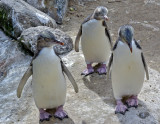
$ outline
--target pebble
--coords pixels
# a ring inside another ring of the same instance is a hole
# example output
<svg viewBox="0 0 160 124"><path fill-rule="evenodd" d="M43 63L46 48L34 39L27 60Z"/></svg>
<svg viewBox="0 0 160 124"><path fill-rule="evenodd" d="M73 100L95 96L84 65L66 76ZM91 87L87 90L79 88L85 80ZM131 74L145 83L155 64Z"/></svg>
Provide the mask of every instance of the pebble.
<svg viewBox="0 0 160 124"><path fill-rule="evenodd" d="M150 115L148 112L140 112L139 115L140 118L144 119Z"/></svg>

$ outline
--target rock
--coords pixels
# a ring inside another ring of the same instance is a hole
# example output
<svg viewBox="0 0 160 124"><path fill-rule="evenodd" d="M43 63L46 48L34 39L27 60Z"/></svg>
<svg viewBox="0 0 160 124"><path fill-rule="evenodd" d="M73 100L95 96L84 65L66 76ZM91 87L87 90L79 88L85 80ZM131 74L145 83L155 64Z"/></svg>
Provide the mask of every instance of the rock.
<svg viewBox="0 0 160 124"><path fill-rule="evenodd" d="M97 0L76 0L80 6L81 4L83 7L85 3L88 2L92 2Z"/></svg>
<svg viewBox="0 0 160 124"><path fill-rule="evenodd" d="M63 19L66 13L68 5L68 0L23 0L25 1L36 8L44 12L50 16L55 19L58 24L62 24Z"/></svg>
<svg viewBox="0 0 160 124"><path fill-rule="evenodd" d="M22 42L25 46L25 47L31 51L31 52L35 53L37 48L36 49L37 43L37 37L40 32L46 30L50 31L55 35L57 39L63 42L64 43L63 47L62 45L58 45L54 47L55 52L60 55L67 53L73 49L73 42L71 38L66 34L62 31L58 29L54 29L46 26L40 26L36 27L32 27L27 29L23 31L19 39L21 43Z"/></svg>
<svg viewBox="0 0 160 124"><path fill-rule="evenodd" d="M53 19L44 13L36 9L28 4L22 0L1 0L0 3L0 27L9 35L15 38L16 38L20 35L23 30L28 28L30 27L43 26L41 25L55 28L57 26L54 20L55 19Z"/></svg>
<svg viewBox="0 0 160 124"><path fill-rule="evenodd" d="M149 113L147 112L140 112L139 115L140 118L144 119L149 116Z"/></svg>
<svg viewBox="0 0 160 124"><path fill-rule="evenodd" d="M17 43L19 42L14 41L6 36L2 31L1 29L0 32L0 81L7 76L8 76L9 73L13 73L11 71L12 69L17 67L17 65L21 64L21 63L25 57L26 58L27 58L29 62L31 57L30 57L21 52L21 48L19 44ZM18 71L17 74L19 73ZM16 64L13 64L14 63Z"/></svg>
<svg viewBox="0 0 160 124"><path fill-rule="evenodd" d="M0 103L0 114L1 114L0 118L0 122L1 124L18 123L18 120L22 119L16 116L19 114L20 116L28 113L24 111L28 108L26 103L24 102L21 103L19 102L17 97L16 96L16 90L18 86L18 84L21 78L28 67L32 58L32 57L28 55L23 52L21 52L21 46L20 48L18 42L14 41L13 40L9 38L0 30L0 73L3 73L3 75L0 75L0 98L1 96ZM21 113L19 113L19 108L20 104L23 106L24 110L23 112ZM32 104L32 101L28 99L30 98L24 98L28 101L31 101Z"/></svg>

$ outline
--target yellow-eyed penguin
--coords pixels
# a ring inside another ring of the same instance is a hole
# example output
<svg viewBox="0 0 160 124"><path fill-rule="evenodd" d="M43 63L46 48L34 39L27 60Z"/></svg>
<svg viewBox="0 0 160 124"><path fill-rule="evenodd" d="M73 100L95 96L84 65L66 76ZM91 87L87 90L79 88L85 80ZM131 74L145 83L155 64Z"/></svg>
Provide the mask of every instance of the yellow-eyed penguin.
<svg viewBox="0 0 160 124"><path fill-rule="evenodd" d="M56 113L55 111L54 117L61 119L68 117L67 113L63 110L63 106L65 102L66 96L66 83L65 78L63 72L67 75L73 86L75 90L75 92L78 92L78 87L74 79L71 74L67 68L63 63L59 57L55 54L53 47L54 44L59 44L63 45L63 43L57 40L56 40L55 36L50 32L48 31L44 31L39 34L37 42L37 53L33 59L30 66L22 78L18 87L17 92L17 97L20 98L22 90L28 79L32 74L32 88L34 100L36 105L39 110L40 114L40 121L47 120L52 116L44 110L49 109L56 108Z"/></svg>
<svg viewBox="0 0 160 124"><path fill-rule="evenodd" d="M81 25L75 41L75 51L78 52L79 50L79 42L81 37L81 43L82 49L85 59L85 61L87 65L87 69L82 72L82 75L86 75L86 76L92 73L94 73L94 70L92 66L92 63L96 62L101 64L100 68L96 69L99 74L106 74L106 64L109 58L111 49L112 49L112 43L111 38L107 25L106 20L108 20L107 13L108 15L108 11L107 8L102 6L98 6L91 15L87 17Z"/></svg>
<svg viewBox="0 0 160 124"><path fill-rule="evenodd" d="M109 59L107 74L107 75L109 79L109 72L111 68L111 76L113 91L117 104L116 108L115 113L118 113L125 114L129 107L136 107L138 106L138 102L137 97L140 92L143 85L145 73L146 73L146 77L149 81L149 77L148 70L142 50L140 46L134 38L134 30L132 26L128 25L125 25L121 26L118 33L119 33L119 37L113 48L113 52L110 57L110 61ZM122 99L122 98L126 96L129 98L126 101L127 106L123 104Z"/></svg>

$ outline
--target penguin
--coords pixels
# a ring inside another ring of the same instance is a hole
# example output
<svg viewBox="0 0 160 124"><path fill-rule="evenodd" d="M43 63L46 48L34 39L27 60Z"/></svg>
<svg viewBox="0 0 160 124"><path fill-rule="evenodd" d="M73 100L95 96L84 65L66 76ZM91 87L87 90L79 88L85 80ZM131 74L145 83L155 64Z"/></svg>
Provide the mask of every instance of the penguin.
<svg viewBox="0 0 160 124"><path fill-rule="evenodd" d="M38 35L37 44L37 51L29 67L22 78L17 89L17 97L20 98L21 96L22 91L29 77L32 75L32 87L33 97L36 105L39 110L40 116L40 121L49 120L52 115L46 112L47 109L51 109L56 108L56 112L54 113L54 117L57 118L61 119L61 120L68 117L67 113L63 110L63 105L65 104L66 96L66 81L63 72L67 75L72 84L74 88L76 93L78 92L78 87L74 79L71 74L67 68L63 63L58 55L57 56L53 48L53 46L56 44L64 45L64 43L57 40L56 39L54 35L49 31L43 31Z"/></svg>
<svg viewBox="0 0 160 124"><path fill-rule="evenodd" d="M106 21L108 20L108 15L107 17L108 11L108 9L107 8L102 6L98 6L91 15L86 18L81 25L78 33L75 40L75 51L78 52L79 52L79 42L81 37L81 42L82 50L84 55L85 61L87 65L87 69L84 70L81 74L86 76L95 72L98 72L98 74L106 74L106 65L110 55L112 47L112 42L110 34ZM92 63L96 63L100 63L100 67L95 71L92 66Z"/></svg>
<svg viewBox="0 0 160 124"><path fill-rule="evenodd" d="M111 76L113 92L114 96L116 100L116 106L115 113L119 113L123 114L131 107L138 107L138 101L137 97L141 90L143 85L145 74L146 72L146 76L147 80L149 80L149 76L148 69L142 50L141 46L138 43L134 38L134 28L130 25L124 25L120 27L118 32L119 36L114 46L108 63L107 74L107 78L109 78L109 73L111 69ZM124 97L128 97L125 101L126 104L123 103L122 100Z"/></svg>

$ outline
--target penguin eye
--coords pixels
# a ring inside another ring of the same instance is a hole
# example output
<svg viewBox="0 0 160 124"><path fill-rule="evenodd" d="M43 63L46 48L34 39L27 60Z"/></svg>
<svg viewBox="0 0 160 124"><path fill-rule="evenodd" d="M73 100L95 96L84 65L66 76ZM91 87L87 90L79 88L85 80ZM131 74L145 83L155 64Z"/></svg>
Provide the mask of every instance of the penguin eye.
<svg viewBox="0 0 160 124"><path fill-rule="evenodd" d="M47 41L50 39L45 37L44 40Z"/></svg>

